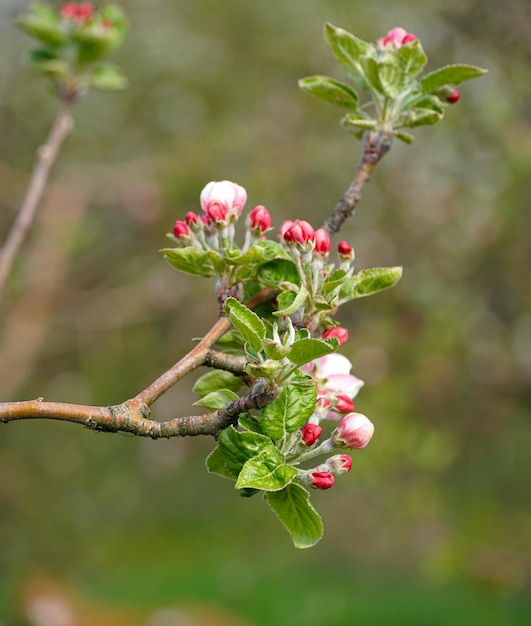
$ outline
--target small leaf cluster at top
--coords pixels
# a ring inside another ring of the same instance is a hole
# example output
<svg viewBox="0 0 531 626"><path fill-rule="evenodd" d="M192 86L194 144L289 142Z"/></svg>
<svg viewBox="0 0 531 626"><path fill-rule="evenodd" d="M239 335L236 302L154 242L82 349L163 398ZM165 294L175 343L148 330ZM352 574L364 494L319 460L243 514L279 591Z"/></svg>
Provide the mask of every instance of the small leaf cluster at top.
<svg viewBox="0 0 531 626"><path fill-rule="evenodd" d="M127 79L116 65L106 62L106 57L123 43L127 32L127 22L121 8L111 3L97 10L91 2L68 2L57 10L44 3L38 2L31 6L27 13L17 20L18 25L38 42L39 46L30 53L30 63L38 71L51 79L56 90L62 99L75 100L90 87L105 90L124 89L128 83Z"/></svg>
<svg viewBox="0 0 531 626"><path fill-rule="evenodd" d="M341 119L342 125L360 140L365 130L378 129L392 133L406 143L412 143L414 136L404 129L434 124L442 120L447 106L460 100L460 92L453 86L480 76L487 71L471 65L459 64L448 65L419 77L427 62L427 58L420 42L416 36L399 27L393 29L375 43L369 43L340 28L327 24L325 28L325 40L347 76L363 91L369 93L370 99L360 106L358 93L349 85L325 76L312 76L300 80L299 85L303 91L342 108L352 110Z"/></svg>

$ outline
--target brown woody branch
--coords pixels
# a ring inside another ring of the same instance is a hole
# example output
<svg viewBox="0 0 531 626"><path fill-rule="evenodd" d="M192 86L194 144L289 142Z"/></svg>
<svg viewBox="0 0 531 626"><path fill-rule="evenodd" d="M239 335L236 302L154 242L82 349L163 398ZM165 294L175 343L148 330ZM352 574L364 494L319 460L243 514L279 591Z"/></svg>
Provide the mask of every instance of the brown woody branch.
<svg viewBox="0 0 531 626"><path fill-rule="evenodd" d="M363 140L363 154L354 178L352 182L342 198L336 206L332 215L323 222L322 226L330 236L337 233L341 228L346 219L352 215L356 206L359 201L363 187L368 182L375 167L379 162L391 148L393 136L392 132L380 129L366 131Z"/></svg>
<svg viewBox="0 0 531 626"><path fill-rule="evenodd" d="M28 186L27 191L15 221L9 233L4 245L0 250L0 300L16 256L31 226L46 187L51 169L56 160L59 150L71 131L72 125L72 119L70 113L74 100L70 98L64 98L61 102L53 125L45 144L39 148L36 162Z"/></svg>

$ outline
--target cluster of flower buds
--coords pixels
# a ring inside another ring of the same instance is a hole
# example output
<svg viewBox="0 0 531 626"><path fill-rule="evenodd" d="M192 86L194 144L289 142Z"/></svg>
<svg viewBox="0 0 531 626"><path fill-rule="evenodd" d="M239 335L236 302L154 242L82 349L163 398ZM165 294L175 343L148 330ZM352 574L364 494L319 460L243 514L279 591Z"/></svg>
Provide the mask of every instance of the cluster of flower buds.
<svg viewBox="0 0 531 626"><path fill-rule="evenodd" d="M234 240L234 225L241 215L247 200L247 192L242 186L230 181L211 181L202 189L200 196L200 203L203 213L199 215L193 212L188 212L183 220L176 220L173 230L173 234L179 247L193 247L206 251L210 250L223 251L238 249ZM245 222L246 232L244 245L241 251L245 252L252 244L261 239L271 226L271 215L265 206L258 205L248 215Z"/></svg>
<svg viewBox="0 0 531 626"><path fill-rule="evenodd" d="M94 5L90 2L83 2L79 3L73 2L69 2L61 7L60 12L61 17L66 20L70 20L78 23L79 24L83 24L91 18L94 13Z"/></svg>
<svg viewBox="0 0 531 626"><path fill-rule="evenodd" d="M330 452L338 448L361 449L368 445L374 432L374 425L367 417L354 411L353 401L364 382L351 374L351 362L345 357L336 353L319 358L301 368L313 378L316 384L318 395L315 411L306 425L301 428L299 445L309 451L301 453L303 459ZM319 489L327 489L333 486L336 476L348 473L352 466L352 458L345 454L336 454L320 465L310 470L301 470L301 478L308 484ZM328 439L322 442L318 441L324 432L320 424L323 419L329 420L336 419L341 420Z"/></svg>

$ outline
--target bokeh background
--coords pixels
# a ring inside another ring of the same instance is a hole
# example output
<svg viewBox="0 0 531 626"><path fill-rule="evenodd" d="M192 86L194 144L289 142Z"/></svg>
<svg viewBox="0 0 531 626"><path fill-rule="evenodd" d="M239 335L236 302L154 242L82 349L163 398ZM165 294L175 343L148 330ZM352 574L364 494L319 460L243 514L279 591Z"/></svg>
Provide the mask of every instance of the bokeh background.
<svg viewBox="0 0 531 626"><path fill-rule="evenodd" d="M438 127L418 129L414 146L395 145L366 189L356 215L341 233L355 247L359 268L402 263L405 276L395 289L348 305L340 314L352 337L343 350L366 383L356 406L376 423L376 434L368 449L355 453L352 473L313 499L325 522L325 538L315 549L298 552L260 498L239 499L231 484L202 470L212 440L150 441L123 435L99 435L66 423L27 421L0 427L0 624L45 626L142 624L169 626L230 624L307 626L355 624L510 625L530 623L530 585L531 215L531 4L526 0L373 0L369 2L337 0L123 0L132 27L128 43L116 58L132 81L124 93L91 93L76 109L76 129L62 153L36 223L18 263L0 314L0 399L35 399L111 405L134 395L176 361L217 317L212 284L175 273L158 254L175 219L198 207L199 192L208 180L233 179L248 188L250 206L266 204L278 226L283 219L303 217L318 225L346 189L359 158L359 145L338 126L340 111L298 92L296 79L318 72L343 79L321 36L327 20L371 41L398 24L420 37L434 67L464 61L490 69L487 76L462 87L462 97ZM24 61L32 43L13 23L29 1L2 0L0 7L0 230L3 240L19 206L37 148L47 133L56 104L44 81L32 75ZM192 412L192 381L186 380L155 404L154 416L165 419ZM40 588L53 590L47 600L34 600Z"/></svg>

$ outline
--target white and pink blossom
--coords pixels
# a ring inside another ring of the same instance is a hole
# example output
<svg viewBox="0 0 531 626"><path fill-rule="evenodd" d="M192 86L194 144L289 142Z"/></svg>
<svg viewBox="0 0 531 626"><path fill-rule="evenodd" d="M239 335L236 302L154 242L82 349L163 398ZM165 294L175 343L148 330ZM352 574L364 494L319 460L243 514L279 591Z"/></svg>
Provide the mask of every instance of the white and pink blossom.
<svg viewBox="0 0 531 626"><path fill-rule="evenodd" d="M245 189L239 185L230 181L211 181L203 189L200 195L200 203L203 210L213 221L234 221L239 216L243 209L247 200L247 193Z"/></svg>

